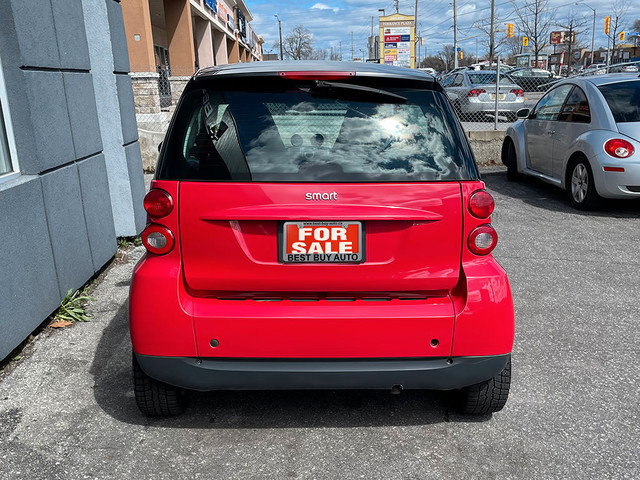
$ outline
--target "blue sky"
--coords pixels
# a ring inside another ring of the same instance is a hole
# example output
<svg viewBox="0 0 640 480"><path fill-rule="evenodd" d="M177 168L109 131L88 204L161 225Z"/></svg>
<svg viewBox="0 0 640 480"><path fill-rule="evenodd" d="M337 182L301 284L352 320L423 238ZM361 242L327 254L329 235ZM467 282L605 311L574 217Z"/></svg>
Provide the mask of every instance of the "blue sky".
<svg viewBox="0 0 640 480"><path fill-rule="evenodd" d="M367 39L371 31L371 17L374 16L374 31L377 32L378 9L384 8L387 14L395 12L393 0L321 0L317 1L295 0L282 0L277 3L265 0L245 0L254 17L252 24L256 32L265 37L264 52L278 53L272 47L278 36L278 24L273 14L278 14L282 22L284 36L299 23L309 29L314 37L314 47L328 49L332 47L338 48L341 41L343 60L351 60L351 32L353 32L355 56L360 56L360 49L367 49ZM419 29L425 39L425 46L429 54L441 49L443 44L453 44L453 28L451 0L419 0ZM597 10L596 29L596 46L606 46L606 37L603 33L605 15L610 15L613 1L590 0L586 2L569 2L565 0L550 0L550 5L557 9L557 19L565 20L572 9L578 18L584 17L587 23L585 35L590 46L593 11L579 3L586 3ZM458 0L458 38L476 36L481 32L473 26L474 22L490 17L490 1ZM496 14L502 19L516 20L510 0L496 0ZM626 17L629 28L635 19L640 19L640 0L628 0L629 10ZM400 0L400 13L414 15L415 0ZM470 39L459 44L469 52L475 53L476 39ZM505 28L507 21L499 23L497 28ZM484 50L480 43L479 51L481 56ZM523 5L525 0L519 0Z"/></svg>

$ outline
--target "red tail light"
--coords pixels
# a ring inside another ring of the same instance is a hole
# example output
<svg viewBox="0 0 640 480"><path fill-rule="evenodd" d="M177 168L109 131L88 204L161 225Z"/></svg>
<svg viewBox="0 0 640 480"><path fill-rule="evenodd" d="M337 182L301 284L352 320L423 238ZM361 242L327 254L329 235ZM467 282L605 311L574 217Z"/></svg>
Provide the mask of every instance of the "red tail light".
<svg viewBox="0 0 640 480"><path fill-rule="evenodd" d="M170 230L162 225L155 224L151 224L146 227L141 236L143 244L149 252L158 255L162 255L168 253L173 249L175 242L174 236Z"/></svg>
<svg viewBox="0 0 640 480"><path fill-rule="evenodd" d="M290 72L282 71L277 74L282 77L295 80L337 80L349 78L355 76L355 72L331 71L292 71Z"/></svg>
<svg viewBox="0 0 640 480"><path fill-rule="evenodd" d="M151 189L144 199L144 207L147 213L152 217L159 218L167 216L173 210L173 199L169 193L160 189Z"/></svg>
<svg viewBox="0 0 640 480"><path fill-rule="evenodd" d="M519 97L523 97L524 95L524 93L522 89L512 89L511 88L510 93L512 93Z"/></svg>
<svg viewBox="0 0 640 480"><path fill-rule="evenodd" d="M468 240L468 247L471 252L476 255L487 255L495 248L498 239L497 234L493 227L489 224L484 224L474 229L470 234Z"/></svg>
<svg viewBox="0 0 640 480"><path fill-rule="evenodd" d="M487 93L485 89L473 89L468 92L467 97L476 97L483 93Z"/></svg>
<svg viewBox="0 0 640 480"><path fill-rule="evenodd" d="M625 140L621 139L611 139L605 143L604 148L605 152L611 156L615 158L625 158L629 157L633 154L635 149L631 143Z"/></svg>
<svg viewBox="0 0 640 480"><path fill-rule="evenodd" d="M469 199L469 212L475 217L481 219L487 218L492 214L495 205L493 197L489 193L484 190L478 190L473 192Z"/></svg>

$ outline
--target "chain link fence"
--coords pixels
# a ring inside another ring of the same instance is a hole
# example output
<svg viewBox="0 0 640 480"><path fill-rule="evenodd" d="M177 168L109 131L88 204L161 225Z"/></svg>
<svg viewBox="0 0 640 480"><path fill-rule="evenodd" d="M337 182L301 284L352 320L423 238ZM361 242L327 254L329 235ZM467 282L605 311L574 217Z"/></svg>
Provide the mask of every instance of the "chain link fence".
<svg viewBox="0 0 640 480"><path fill-rule="evenodd" d="M516 113L520 110L526 108L532 108L550 86L561 78L542 70L534 69L525 69L517 70L510 74L502 71L499 75L496 70L479 70L461 69L439 79L458 116L465 131L503 131L517 119Z"/></svg>
<svg viewBox="0 0 640 480"><path fill-rule="evenodd" d="M546 70L534 68L505 69L498 74L496 69L490 70L476 70L466 67L462 67L438 78L452 104L466 132L489 131L505 131L516 119L516 112L521 109L532 109L538 101L555 83L566 78ZM628 62L609 65L596 65L587 68L573 75L578 76L598 75L612 73L638 73L640 69L640 62Z"/></svg>
<svg viewBox="0 0 640 480"><path fill-rule="evenodd" d="M191 71L177 72L165 66L149 68L137 68L130 74L132 81L137 122L144 170L148 172L154 169L158 153L158 146L162 142L177 103L192 73Z"/></svg>

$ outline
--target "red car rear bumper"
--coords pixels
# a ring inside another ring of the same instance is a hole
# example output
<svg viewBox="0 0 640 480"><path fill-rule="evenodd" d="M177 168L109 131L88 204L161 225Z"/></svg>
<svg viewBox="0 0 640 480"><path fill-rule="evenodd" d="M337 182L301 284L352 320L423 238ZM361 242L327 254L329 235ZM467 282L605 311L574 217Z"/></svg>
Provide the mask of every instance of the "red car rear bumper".
<svg viewBox="0 0 640 480"><path fill-rule="evenodd" d="M133 348L143 369L150 375L168 383L195 389L234 388L325 388L389 388L392 382L406 384L405 388L456 388L492 377L502 369L513 346L514 324L513 302L506 273L492 257L479 257L463 264L464 273L455 289L418 300L367 301L362 299L333 302L327 299L298 302L291 300L264 302L253 300L228 300L192 297L185 288L180 265L168 257L147 255L136 267L131 287L130 304L130 325ZM446 383L447 374L453 383Z"/></svg>

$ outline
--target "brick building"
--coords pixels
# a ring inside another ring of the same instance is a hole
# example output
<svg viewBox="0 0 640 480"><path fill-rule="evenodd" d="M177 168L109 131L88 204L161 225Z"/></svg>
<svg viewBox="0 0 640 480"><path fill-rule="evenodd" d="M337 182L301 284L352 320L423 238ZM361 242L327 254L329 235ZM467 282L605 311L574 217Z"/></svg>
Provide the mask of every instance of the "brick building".
<svg viewBox="0 0 640 480"><path fill-rule="evenodd" d="M255 33L250 24L253 18L244 0L128 0L122 4L136 106L136 112L140 114L155 114L175 104L189 78L198 68L232 63L258 61L262 59L262 37Z"/></svg>

